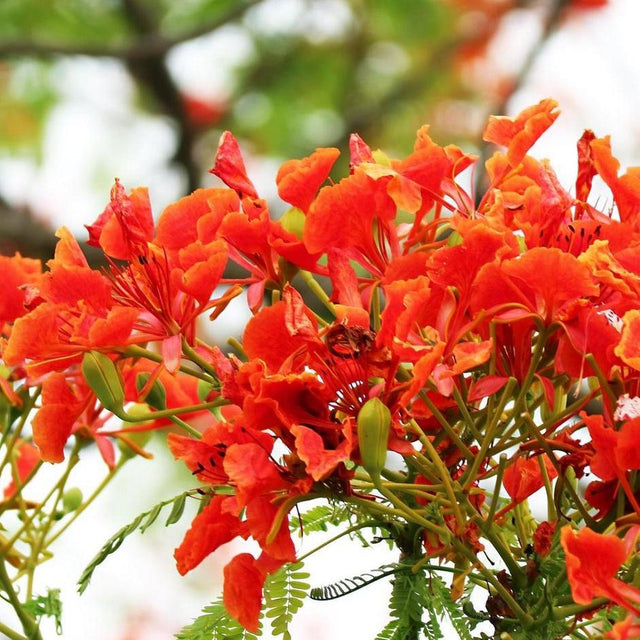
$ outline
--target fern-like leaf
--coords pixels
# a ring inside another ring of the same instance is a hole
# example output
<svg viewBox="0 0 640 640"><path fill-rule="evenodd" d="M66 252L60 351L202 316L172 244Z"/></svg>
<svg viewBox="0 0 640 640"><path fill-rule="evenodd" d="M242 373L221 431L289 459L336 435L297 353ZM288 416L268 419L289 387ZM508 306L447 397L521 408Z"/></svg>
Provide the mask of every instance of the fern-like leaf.
<svg viewBox="0 0 640 640"><path fill-rule="evenodd" d="M273 574L267 577L264 587L265 605L263 610L265 617L270 619L273 636L282 636L284 640L291 640L289 626L295 614L301 608L309 590L309 584L305 581L310 577L308 573L303 571L303 562L289 563Z"/></svg>
<svg viewBox="0 0 640 640"><path fill-rule="evenodd" d="M336 526L348 520L349 515L347 509L325 504L315 506L300 514L298 518L292 518L290 524L291 531L302 530L305 534L313 532L326 532L329 526Z"/></svg>
<svg viewBox="0 0 640 640"><path fill-rule="evenodd" d="M150 510L140 514L132 521L117 532L106 542L98 553L84 570L78 582L78 590L81 595L88 586L94 571L105 559L119 548L126 538L138 529L143 533L155 522L163 509L169 505L173 505L170 513L165 522L165 526L176 523L182 515L187 497L195 494L197 490L189 490L169 499L159 503Z"/></svg>
<svg viewBox="0 0 640 640"><path fill-rule="evenodd" d="M471 634L466 617L461 607L457 603L452 601L449 588L438 575L432 574L430 580L431 592L432 596L429 603L429 610L431 611L433 604L436 607L434 613L439 610L444 611L449 619L460 640L473 640ZM431 619L433 622L433 615Z"/></svg>
<svg viewBox="0 0 640 640"><path fill-rule="evenodd" d="M391 620L379 634L376 640L403 640L407 638L419 637L419 633L425 628L422 619L424 610L426 587L426 580L423 572L412 573L411 571L398 571L393 581L393 586L389 604Z"/></svg>
<svg viewBox="0 0 640 640"><path fill-rule="evenodd" d="M256 640L258 636L245 630L239 623L228 614L220 598L204 608L202 614L189 625L185 627L175 635L176 640Z"/></svg>
<svg viewBox="0 0 640 640"><path fill-rule="evenodd" d="M393 574L397 572L400 568L398 564L388 564L351 578L343 579L337 582L321 587L315 587L310 591L309 598L316 600L332 600L347 595L368 585L378 580Z"/></svg>

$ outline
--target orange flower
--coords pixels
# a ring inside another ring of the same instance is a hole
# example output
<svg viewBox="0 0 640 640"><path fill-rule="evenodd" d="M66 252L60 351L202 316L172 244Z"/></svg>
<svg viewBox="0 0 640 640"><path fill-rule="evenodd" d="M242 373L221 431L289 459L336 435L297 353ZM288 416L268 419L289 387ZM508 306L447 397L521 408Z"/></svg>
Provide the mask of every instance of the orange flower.
<svg viewBox="0 0 640 640"><path fill-rule="evenodd" d="M507 156L512 167L517 166L523 159L528 151L542 134L551 126L560 113L556 111L558 104L553 100L548 99L540 101L537 105L525 109L514 118L502 116L491 116L483 134L483 140L508 147Z"/></svg>
<svg viewBox="0 0 640 640"><path fill-rule="evenodd" d="M254 633L258 632L262 597L262 590L265 578L265 574L258 568L255 558L250 553L242 553L234 557L224 568L224 579L223 600L226 610L247 630Z"/></svg>
<svg viewBox="0 0 640 640"><path fill-rule="evenodd" d="M599 174L612 191L622 223L627 222L633 225L635 230L640 230L640 167L631 167L623 176L618 176L620 164L612 154L609 135L604 138L594 140L589 144L593 155L593 163Z"/></svg>
<svg viewBox="0 0 640 640"><path fill-rule="evenodd" d="M340 153L338 149L332 148L322 148L317 150L309 156L301 160L289 160L281 166L276 177L279 195L283 200L305 212L307 211L316 194L318 189L327 178L332 167Z"/></svg>
<svg viewBox="0 0 640 640"><path fill-rule="evenodd" d="M640 371L640 309L634 309L629 311L624 315L622 332L619 343L615 346L615 354L621 358L626 364Z"/></svg>
<svg viewBox="0 0 640 640"><path fill-rule="evenodd" d="M41 460L38 449L29 442L20 440L14 445L14 450L17 454L15 458L15 465L17 474L17 478L14 476L11 482L5 488L3 492L3 497L5 501L10 499L15 495L18 488L32 472Z"/></svg>
<svg viewBox="0 0 640 640"><path fill-rule="evenodd" d="M567 575L574 601L579 604L590 604L595 597L604 597L636 614L640 615L640 590L616 578L617 572L630 554L638 532L636 527L628 532L625 541L614 535L599 534L586 527L577 533L568 525L561 529L560 541L566 556Z"/></svg>
<svg viewBox="0 0 640 640"><path fill-rule="evenodd" d="M635 640L640 637L640 622L636 616L628 615L625 619L614 624L612 630L606 633L604 637L613 640Z"/></svg>
<svg viewBox="0 0 640 640"><path fill-rule="evenodd" d="M552 481L557 475L557 471L549 459L545 454L540 454L542 455L528 458L517 457L514 462L505 469L503 480L503 484L512 501L513 506L520 503L544 486L544 481L540 465L541 461L544 465L548 478Z"/></svg>
<svg viewBox="0 0 640 640"><path fill-rule="evenodd" d="M588 269L572 256L552 248L535 247L517 258L506 260L499 264L491 263L485 265L478 275L472 297L472 307L477 310L500 306L521 306L525 312L537 315L547 324L568 319L580 303L584 304L589 297L598 295L599 289L592 279ZM558 278L556 274L562 274L563 278Z"/></svg>
<svg viewBox="0 0 640 640"><path fill-rule="evenodd" d="M640 451L636 445L640 436L640 417L625 422L618 431L604 426L604 419L602 415L580 415L587 426L592 439L592 443L595 453L590 462L591 471L602 480L607 481L617 480L625 492L630 503L640 516L640 506L629 483L628 474L630 470L640 469Z"/></svg>

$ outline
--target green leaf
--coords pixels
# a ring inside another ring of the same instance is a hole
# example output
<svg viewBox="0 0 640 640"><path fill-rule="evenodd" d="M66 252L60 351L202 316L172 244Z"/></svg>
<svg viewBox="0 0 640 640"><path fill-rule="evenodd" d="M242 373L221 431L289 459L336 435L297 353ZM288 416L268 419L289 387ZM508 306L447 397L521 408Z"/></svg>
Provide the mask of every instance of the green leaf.
<svg viewBox="0 0 640 640"><path fill-rule="evenodd" d="M61 621L62 611L62 602L60 599L60 589L47 589L47 596L36 596L32 598L24 604L24 609L35 618L39 618L45 616L54 618L56 627L56 631L58 635L62 635L62 625Z"/></svg>
<svg viewBox="0 0 640 640"><path fill-rule="evenodd" d="M186 499L188 494L184 493L177 497L175 500L171 511L165 522L165 526L168 526L177 523L180 519L184 511L186 503Z"/></svg>
<svg viewBox="0 0 640 640"><path fill-rule="evenodd" d="M256 635L247 631L234 619L229 615L220 599L203 608L202 614L189 625L183 628L179 633L175 635L176 640L255 640L260 634Z"/></svg>
<svg viewBox="0 0 640 640"><path fill-rule="evenodd" d="M304 580L310 575L302 570L303 562L288 564L266 578L264 589L265 604L263 610L264 616L271 620L271 629L274 636L282 636L286 639L290 638L289 625L297 611L301 608L309 590L309 586Z"/></svg>
<svg viewBox="0 0 640 640"><path fill-rule="evenodd" d="M98 553L84 570L78 582L78 590L81 595L87 588L95 570L106 558L117 550L127 537L139 528L141 533L145 532L157 519L162 510L169 505L173 505L165 524L165 526L178 522L184 511L186 498L197 493L196 490L189 490L169 499L159 503L149 510L139 515L131 522L123 527L106 542Z"/></svg>
<svg viewBox="0 0 640 640"><path fill-rule="evenodd" d="M437 575L432 574L430 581L431 593L431 598L427 597L428 607L430 613L434 603L436 606L436 611L443 610L446 614L458 635L461 640L473 640L468 625L468 620L460 604L452 601L449 589L442 579Z"/></svg>
<svg viewBox="0 0 640 640"><path fill-rule="evenodd" d="M388 564L351 578L344 579L326 586L320 587L314 587L309 594L310 598L316 600L332 600L352 593L381 579L391 575L401 570L400 566L396 564Z"/></svg>

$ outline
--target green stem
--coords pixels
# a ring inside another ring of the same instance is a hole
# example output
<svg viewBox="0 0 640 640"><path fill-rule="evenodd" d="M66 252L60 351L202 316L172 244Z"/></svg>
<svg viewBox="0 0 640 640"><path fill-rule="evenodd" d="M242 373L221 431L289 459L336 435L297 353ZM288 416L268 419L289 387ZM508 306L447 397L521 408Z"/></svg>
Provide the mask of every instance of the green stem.
<svg viewBox="0 0 640 640"><path fill-rule="evenodd" d="M510 378L502 393L497 407L490 416L490 420L486 427L484 437L477 440L482 443L479 451L475 456L471 465L465 473L463 482L465 487L468 487L477 480L477 474L495 437L495 433L500 422L500 419L506 405L511 398L513 390L517 383L514 378Z"/></svg>
<svg viewBox="0 0 640 640"><path fill-rule="evenodd" d="M462 415L465 425L469 430L477 441L481 441L482 437L476 426L474 421L468 409L465 401L457 387L454 384L453 391L453 396Z"/></svg>
<svg viewBox="0 0 640 640"><path fill-rule="evenodd" d="M525 612L509 591L497 580L492 571L488 569L478 561L476 554L465 546L460 540L454 537L452 542L458 553L466 557L472 564L472 566L479 566L480 571L483 576L491 585L513 612L517 619L522 623L525 628L530 626L534 621L531 615Z"/></svg>
<svg viewBox="0 0 640 640"><path fill-rule="evenodd" d="M167 409L155 411L143 414L135 415L128 414L123 408L119 413L113 412L116 416L129 423L136 423L145 422L162 418L171 418L180 414L195 412L217 407L230 403L225 398L219 397L212 401L195 405L184 406L173 409ZM196 433L201 437L199 433L194 430L192 435Z"/></svg>
<svg viewBox="0 0 640 640"><path fill-rule="evenodd" d="M418 525L423 528L436 534L444 541L452 536L452 532L446 528L435 524L419 515L416 511L412 509L402 501L383 485L379 480L373 479L376 485L376 489L398 510L402 513L405 520Z"/></svg>
<svg viewBox="0 0 640 640"><path fill-rule="evenodd" d="M56 483L50 490L36 508L32 510L30 514L24 519L21 527L15 532L11 538L4 543L0 549L0 555L6 553L6 550L11 549L23 533L28 530L35 519L43 512L44 508L55 493L60 491L64 484L73 467L77 462L77 444L69 458L68 467Z"/></svg>
<svg viewBox="0 0 640 640"><path fill-rule="evenodd" d="M496 476L496 480L491 500L489 511L486 518L489 527L493 526L493 519L499 502L503 476L506 466L507 460L507 456L503 454L500 458L498 464L498 468Z"/></svg>
<svg viewBox="0 0 640 640"><path fill-rule="evenodd" d="M610 601L606 598L595 598L590 604L584 605L578 604L574 604L553 608L553 615L554 619L563 619L572 616L576 616L600 607L609 603Z"/></svg>
<svg viewBox="0 0 640 640"><path fill-rule="evenodd" d="M33 395L29 397L28 401L22 409L20 421L13 431L9 440L6 444L6 453L0 465L0 473L2 471L10 459L14 451L16 443L20 437L23 429L29 419L31 411L34 407L35 403L41 392L41 388L37 388ZM7 431L3 436L2 441L0 441L0 445L5 444L4 440L9 431Z"/></svg>
<svg viewBox="0 0 640 640"><path fill-rule="evenodd" d="M126 357L141 358L147 359L160 364L164 363L162 355L158 353L145 349L137 345L130 345L125 348L118 351ZM210 383L216 381L217 377L212 380L212 376L208 373L201 372L187 366L181 365L179 371Z"/></svg>
<svg viewBox="0 0 640 640"><path fill-rule="evenodd" d="M315 547L306 553L298 557L296 561L302 561L324 548L345 536L363 528L378 527L384 527L384 523L372 520L352 526Z"/></svg>
<svg viewBox="0 0 640 640"><path fill-rule="evenodd" d="M469 449L443 415L431 400L425 392L419 392L419 396L425 403L445 432L447 436L463 455L463 456L469 460L473 459L473 455ZM423 433L421 429L419 431Z"/></svg>
<svg viewBox="0 0 640 640"><path fill-rule="evenodd" d="M49 538L45 542L45 548L47 548L56 540L57 540L68 527L87 509L115 476L119 470L123 467L127 459L123 457L121 457L116 465L103 479L86 501L85 501L76 509L71 517Z"/></svg>
<svg viewBox="0 0 640 640"><path fill-rule="evenodd" d="M220 381L214 368L195 351L187 342L183 337L182 344L183 353L193 362L212 378L211 383L219 383Z"/></svg>
<svg viewBox="0 0 640 640"><path fill-rule="evenodd" d="M309 289L330 312L336 318L336 313L335 308L328 295L309 271L304 270L300 270L299 274Z"/></svg>
<svg viewBox="0 0 640 640"><path fill-rule="evenodd" d="M57 490L57 494L50 509L46 519L42 524L41 528L37 531L38 536L35 542L32 546L28 564L27 587L26 591L28 600L32 597L33 583L35 570L39 563L40 556L42 551L48 549L44 541L55 520L58 506L63 494L65 486L72 470L79 461L78 451L80 447L78 443L76 442L69 457L69 461L64 472L56 484Z"/></svg>
<svg viewBox="0 0 640 640"><path fill-rule="evenodd" d="M24 609L22 604L18 598L6 569L4 561L0 561L0 587L4 590L7 595L7 599L13 608L23 628L27 640L43 640L37 623ZM21 638L16 633L15 638Z"/></svg>
<svg viewBox="0 0 640 640"><path fill-rule="evenodd" d="M421 443L425 449L431 461L436 468L439 474L439 479L442 483L446 494L451 504L456 521L458 530L461 531L464 529L465 521L457 500L451 481L451 477L448 470L433 445L431 441L422 430L415 420L411 418L410 425L414 433L418 434Z"/></svg>
<svg viewBox="0 0 640 640"><path fill-rule="evenodd" d="M27 640L26 637L16 632L1 622L0 623L0 634L4 634L8 640Z"/></svg>

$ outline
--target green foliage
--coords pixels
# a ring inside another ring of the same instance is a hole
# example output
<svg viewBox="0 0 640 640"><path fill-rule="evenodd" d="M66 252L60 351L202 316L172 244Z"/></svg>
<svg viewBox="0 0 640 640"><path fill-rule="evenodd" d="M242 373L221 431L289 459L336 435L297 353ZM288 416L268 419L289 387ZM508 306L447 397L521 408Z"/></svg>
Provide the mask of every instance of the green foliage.
<svg viewBox="0 0 640 640"><path fill-rule="evenodd" d="M288 627L297 611L301 608L309 590L309 585L306 581L309 577L309 573L302 571L303 562L289 563L273 574L267 577L264 587L265 604L264 609L264 616L271 621L272 633L276 636L282 636L284 640L291 640L291 635Z"/></svg>
<svg viewBox="0 0 640 640"><path fill-rule="evenodd" d="M28 35L30 40L89 43L120 39L127 30L117 3L109 2L98 2L94 0L36 0L4 0L0 5L0 35L4 39L16 39Z"/></svg>
<svg viewBox="0 0 640 640"><path fill-rule="evenodd" d="M301 607L309 589L307 581L309 574L302 570L303 562L289 563L265 579L264 591L265 602L261 616L270 620L272 635L282 636L284 640L291 640L289 625L294 616ZM175 636L177 640L253 640L262 635L262 625L257 635L247 631L227 613L221 598L203 609L203 614L183 629Z"/></svg>
<svg viewBox="0 0 640 640"><path fill-rule="evenodd" d="M195 490L189 490L167 500L160 502L151 509L138 515L133 521L123 527L109 539L83 572L78 582L78 590L80 594L86 590L97 566L118 549L127 537L139 529L142 534L157 520L160 514L168 505L172 505L171 511L165 521L166 527L179 521L183 514L187 497L194 495Z"/></svg>
<svg viewBox="0 0 640 640"><path fill-rule="evenodd" d="M176 640L254 640L257 636L247 631L235 620L228 614L221 599L219 599L204 608L202 614L189 625L183 628L179 633L175 635Z"/></svg>
<svg viewBox="0 0 640 640"><path fill-rule="evenodd" d="M426 582L424 572L413 573L409 571L398 573L393 582L393 586L389 604L391 620L377 636L375 640L402 640L413 637L417 638L419 631L424 626L422 622L423 607L426 599Z"/></svg>
<svg viewBox="0 0 640 640"><path fill-rule="evenodd" d="M438 575L432 574L430 577L430 591L427 596L428 600L428 610L437 613L441 618L444 613L448 617L460 640L472 640L468 624L468 620L461 607L457 602L453 602L451 598L450 590Z"/></svg>
<svg viewBox="0 0 640 640"><path fill-rule="evenodd" d="M300 530L305 534L316 532L326 532L329 526L336 526L346 521L348 517L348 513L343 505L336 506L325 504L321 504L315 506L299 515L299 518L291 518L290 524L290 528L292 532Z"/></svg>
<svg viewBox="0 0 640 640"><path fill-rule="evenodd" d="M369 572L361 574L352 578L344 579L332 584L321 587L316 587L310 590L310 598L317 600L332 600L349 594L383 578L391 575L395 573L399 570L399 565L395 564L391 564L382 566Z"/></svg>
<svg viewBox="0 0 640 640"><path fill-rule="evenodd" d="M422 570L416 573L405 571L396 573L390 600L390 608L391 620L376 637L376 640L405 640L405 638L426 638L426 640L443 640L445 636L441 627L441 621L447 617L460 640L473 640L462 606L452 601L449 588L439 576L433 573L428 576ZM429 620L422 619L426 611Z"/></svg>
<svg viewBox="0 0 640 640"><path fill-rule="evenodd" d="M61 621L62 611L62 602L60 599L60 589L48 589L46 596L36 596L29 600L24 606L24 610L31 614L34 618L38 619L44 616L55 618L56 631L60 636L62 633L62 625Z"/></svg>

